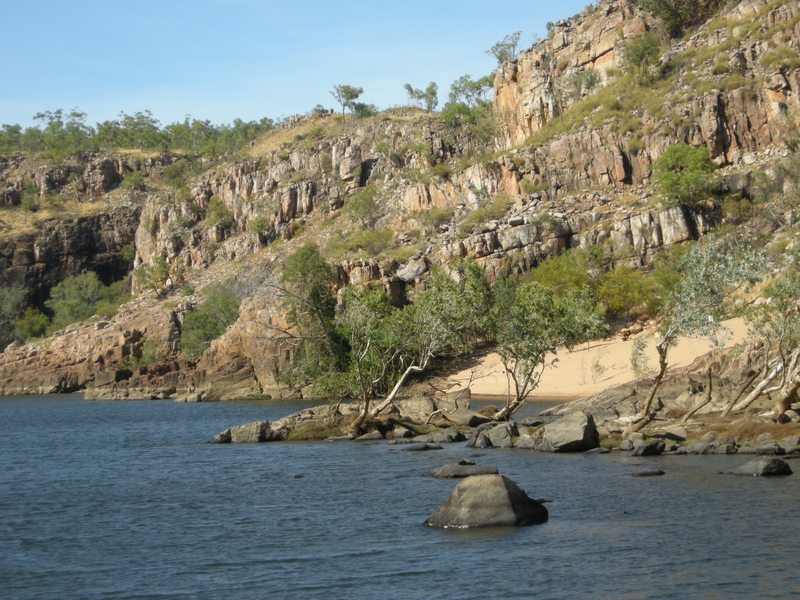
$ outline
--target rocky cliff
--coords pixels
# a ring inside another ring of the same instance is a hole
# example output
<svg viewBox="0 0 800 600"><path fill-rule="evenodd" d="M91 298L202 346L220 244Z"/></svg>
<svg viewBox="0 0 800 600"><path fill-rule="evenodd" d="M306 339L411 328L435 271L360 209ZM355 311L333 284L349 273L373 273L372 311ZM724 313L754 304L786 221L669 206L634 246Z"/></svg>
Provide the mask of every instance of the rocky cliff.
<svg viewBox="0 0 800 600"><path fill-rule="evenodd" d="M41 192L77 186L84 196L113 189L127 173L141 170L148 185L139 202L74 221L45 222L34 232L0 242L0 275L5 283L25 283L38 303L62 277L90 269L114 279L128 267L120 262L122 247L134 243L136 269L164 259L174 275L160 298L146 291L112 320L74 325L46 341L8 348L0 357L0 392L87 391L87 398L149 397L219 400L255 393L284 394L274 377L292 357L282 344L264 343L266 325L281 318L273 297L262 291L243 302L239 320L196 361L181 360L176 347L184 314L202 300L202 295L181 296L175 283L187 279L194 289L235 276L239 280L279 268L282 257L307 240L324 247L358 229L358 223L342 214L356 193L371 189L377 206L369 226L392 236L380 257L356 248L337 257L339 285L381 284L397 305L406 301L409 289L423 284L427 270L457 257L475 259L491 281L504 274L524 272L567 249L600 245L608 265L648 266L659 249L704 235L720 221L720 211L713 205L693 209L665 206L649 186L650 166L667 146L677 141L708 146L723 175L719 192L752 193L751 171L778 161L788 152L777 144L797 112L798 4L745 0L682 41L675 42L651 68L652 85L624 90L619 68L624 46L658 24L629 1L604 1L554 25L552 34L497 70L494 102L500 126L500 149L481 147L462 129L446 127L439 119L411 109L393 109L375 118L342 124L334 115L300 119L252 146L244 159L221 160L177 186L162 181L163 169L178 157L137 159L93 156L57 167L32 166L21 156L4 158L5 203L15 204L28 180ZM145 342L153 342L164 360L133 367ZM465 218L494 205L507 208L466 225ZM797 54L796 63L774 50L780 46ZM442 208L446 218L431 223L428 215Z"/></svg>
<svg viewBox="0 0 800 600"><path fill-rule="evenodd" d="M695 146L706 145L720 165L751 165L770 156L762 154L780 141L800 112L797 64L799 3L795 2L768 2L764 0L746 0L723 12L687 40L674 42L651 69L652 80L642 93L624 87L619 78L625 46L657 23L630 1L601 2L570 19L557 22L550 37L539 41L499 68L495 80L495 108L503 117L503 141L508 148L519 146L526 163L520 172L536 184L552 188L638 184L648 181L650 166L667 146L679 141Z"/></svg>

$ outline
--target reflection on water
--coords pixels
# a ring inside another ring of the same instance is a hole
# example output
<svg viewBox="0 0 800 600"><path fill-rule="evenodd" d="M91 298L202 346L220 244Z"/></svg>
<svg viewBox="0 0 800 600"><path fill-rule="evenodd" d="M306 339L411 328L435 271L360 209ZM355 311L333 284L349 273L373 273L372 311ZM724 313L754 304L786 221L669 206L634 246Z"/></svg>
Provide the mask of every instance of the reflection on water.
<svg viewBox="0 0 800 600"><path fill-rule="evenodd" d="M775 480L717 475L748 460L737 456L631 458L618 455L585 457L510 450L471 450L458 443L436 452L410 453L384 443L295 443L221 446L202 443L219 430L254 419L274 419L303 406L296 403L178 404L167 402L89 403L76 397L0 398L0 416L6 435L0 449L0 587L4 598L192 597L201 598L325 597L566 598L790 597L800 595L795 556L799 548L794 524L800 503L800 474ZM435 530L420 525L452 489L454 482L420 477L425 471L464 456L497 467L534 497L552 499L548 523L521 529ZM656 462L668 475L640 480L629 475L642 462Z"/></svg>

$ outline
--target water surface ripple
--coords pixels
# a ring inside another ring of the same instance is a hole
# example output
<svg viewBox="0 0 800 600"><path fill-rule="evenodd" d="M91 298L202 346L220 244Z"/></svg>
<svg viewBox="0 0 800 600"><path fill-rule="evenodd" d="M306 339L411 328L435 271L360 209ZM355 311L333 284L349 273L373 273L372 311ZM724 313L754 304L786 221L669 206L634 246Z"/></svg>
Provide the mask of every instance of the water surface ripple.
<svg viewBox="0 0 800 600"><path fill-rule="evenodd" d="M618 455L588 457L507 450L469 450L460 443L435 452L405 452L384 443L296 443L222 446L203 443L215 432L254 419L273 419L303 407L303 403L177 404L170 402L85 402L78 396L0 398L0 418L5 434L0 447L0 591L2 598L252 598L275 597L334 598L355 595L365 598L663 598L800 597L797 514L800 507L800 473L788 478L766 479L717 475L747 461L744 456L630 458ZM496 467L535 497L552 499L548 523L521 529L435 530L420 525L449 493L455 482L419 477L424 471L465 456ZM629 475L642 462L653 462L668 473L664 477L637 479Z"/></svg>

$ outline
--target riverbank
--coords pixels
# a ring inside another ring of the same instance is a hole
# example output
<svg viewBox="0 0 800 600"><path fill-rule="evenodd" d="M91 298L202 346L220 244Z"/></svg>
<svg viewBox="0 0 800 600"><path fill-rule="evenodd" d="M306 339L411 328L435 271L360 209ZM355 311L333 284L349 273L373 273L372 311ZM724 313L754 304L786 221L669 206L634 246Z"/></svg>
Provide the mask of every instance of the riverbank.
<svg viewBox="0 0 800 600"><path fill-rule="evenodd" d="M531 400L541 399L556 400L564 402L590 396L615 386L633 381L637 378L631 366L631 354L635 338L650 336L645 354L649 368L654 369L657 365L657 357L652 336L655 329L651 328L625 338L619 335L577 347L570 351L562 350L556 356L557 361L554 366L546 369L540 383L530 396ZM491 352L474 356L468 367L443 374L447 379L461 386L469 385L474 395L501 400L506 398L510 391L499 354ZM670 350L669 357L670 370L687 366L698 357L712 350L707 338L684 338ZM723 323L730 331L730 336L726 343L726 348L747 340L747 326L741 318L727 320Z"/></svg>

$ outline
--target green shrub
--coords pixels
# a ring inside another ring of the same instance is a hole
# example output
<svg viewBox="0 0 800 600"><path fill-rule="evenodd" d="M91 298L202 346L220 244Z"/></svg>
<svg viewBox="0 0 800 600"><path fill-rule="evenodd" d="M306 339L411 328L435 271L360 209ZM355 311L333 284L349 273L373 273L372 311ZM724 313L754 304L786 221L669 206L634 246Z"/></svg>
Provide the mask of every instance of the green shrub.
<svg viewBox="0 0 800 600"><path fill-rule="evenodd" d="M231 210L215 196L212 196L206 211L206 226L210 228L218 224L227 229L231 229L235 223L234 216Z"/></svg>
<svg viewBox="0 0 800 600"><path fill-rule="evenodd" d="M50 322L46 315L34 308L28 307L16 321L16 327L23 339L28 340L41 337L45 335Z"/></svg>
<svg viewBox="0 0 800 600"><path fill-rule="evenodd" d="M328 243L327 250L333 255L339 257L350 254L363 255L370 257L375 257L379 255L387 249L394 234L391 230L387 229L372 230L368 229L361 229L350 233L347 237L334 238Z"/></svg>
<svg viewBox="0 0 800 600"><path fill-rule="evenodd" d="M89 272L81 275L68 277L51 289L50 298L45 302L45 306L53 312L52 327L55 330L61 329L72 323L83 321L96 314L106 317L115 315L119 305L129 299L129 284L127 280L115 282L108 286L103 286L95 273Z"/></svg>
<svg viewBox="0 0 800 600"><path fill-rule="evenodd" d="M163 177L165 182L169 185L176 188L185 185L187 179L190 171L189 164L186 160L181 159L169 165L163 169Z"/></svg>
<svg viewBox="0 0 800 600"><path fill-rule="evenodd" d="M723 216L728 223L739 224L745 222L753 216L753 205L749 200L745 199L726 198L722 203L721 208Z"/></svg>
<svg viewBox="0 0 800 600"><path fill-rule="evenodd" d="M655 282L651 279L644 276L641 271L623 266L618 266L608 272L601 278L597 287L597 295L599 300L606 305L609 311L618 315L624 314L630 316L632 312L643 312L648 315L653 312L657 305L657 292Z"/></svg>
<svg viewBox="0 0 800 600"><path fill-rule="evenodd" d="M207 298L197 309L186 313L182 326L179 346L185 357L190 359L199 356L210 344L214 340L224 334L228 326L238 319L239 301L234 293L230 282L225 282L208 287Z"/></svg>
<svg viewBox="0 0 800 600"><path fill-rule="evenodd" d="M546 188L546 184L543 183L538 185L534 184L531 180L526 178L522 178L519 183L521 193L524 194L529 195L534 193L543 191Z"/></svg>
<svg viewBox="0 0 800 600"><path fill-rule="evenodd" d="M691 206L696 205L707 197L714 182L713 176L716 166L711 160L708 148L704 146L694 148L682 143L678 143L667 148L654 164L653 171L653 178L659 186L664 197L678 204Z"/></svg>
<svg viewBox="0 0 800 600"><path fill-rule="evenodd" d="M797 51L786 46L779 46L767 52L761 57L760 62L763 67L768 70L775 70L779 68L787 71L791 71L800 68L800 55Z"/></svg>
<svg viewBox="0 0 800 600"><path fill-rule="evenodd" d="M145 179L144 174L140 171L132 171L134 172L127 173L120 185L120 188L125 189L143 190L145 187Z"/></svg>
<svg viewBox="0 0 800 600"><path fill-rule="evenodd" d="M571 290L583 289L591 282L585 264L579 261L575 252L570 250L563 253L559 256L549 258L540 264L526 276L525 280L529 279L537 282L543 286L552 289L561 295Z"/></svg>
<svg viewBox="0 0 800 600"><path fill-rule="evenodd" d="M724 0L637 0L637 4L653 13L661 22L663 29L670 37L675 38L681 37L688 28L703 23L715 14L720 7L724 4Z"/></svg>
<svg viewBox="0 0 800 600"><path fill-rule="evenodd" d="M639 37L625 44L623 51L623 63L625 67L642 81L648 80L647 74L650 67L657 59L660 53L660 44L657 36L652 31L647 31Z"/></svg>
<svg viewBox="0 0 800 600"><path fill-rule="evenodd" d="M447 207L441 207L434 205L427 209L415 212L412 216L413 218L428 228L436 231L443 225L451 221L454 214L454 209Z"/></svg>
<svg viewBox="0 0 800 600"><path fill-rule="evenodd" d="M31 181L29 180L24 182L21 195L20 206L23 210L30 212L36 212L39 208L39 188Z"/></svg>
<svg viewBox="0 0 800 600"><path fill-rule="evenodd" d="M430 172L433 176L444 178L448 177L454 172L451 166L445 163L441 163L435 165Z"/></svg>
<svg viewBox="0 0 800 600"><path fill-rule="evenodd" d="M95 273L89 272L81 275L68 277L50 290L50 298L44 303L53 313L52 324L55 330L61 329L72 323L83 321L94 314L94 307L100 299L100 293L102 285Z"/></svg>
<svg viewBox="0 0 800 600"><path fill-rule="evenodd" d="M21 309L24 304L26 292L25 288L19 285L6 286L0 287L0 351L13 341L19 338L18 332L15 328L15 320L19 315Z"/></svg>
<svg viewBox="0 0 800 600"><path fill-rule="evenodd" d="M264 216L258 216L250 221L249 226L251 232L257 235L262 234L269 230L271 227L271 220Z"/></svg>

